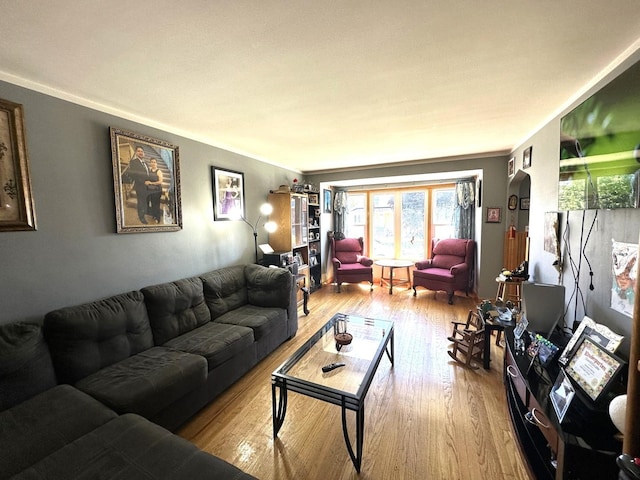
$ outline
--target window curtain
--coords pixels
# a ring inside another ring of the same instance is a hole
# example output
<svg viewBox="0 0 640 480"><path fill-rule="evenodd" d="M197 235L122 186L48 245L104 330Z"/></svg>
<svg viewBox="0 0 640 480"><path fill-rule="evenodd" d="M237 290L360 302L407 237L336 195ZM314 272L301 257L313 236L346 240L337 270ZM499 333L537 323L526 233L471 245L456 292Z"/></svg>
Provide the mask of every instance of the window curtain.
<svg viewBox="0 0 640 480"><path fill-rule="evenodd" d="M476 178L467 178L456 181L454 218L453 221L456 238L465 239L475 239L475 215L476 193Z"/></svg>
<svg viewBox="0 0 640 480"><path fill-rule="evenodd" d="M335 232L343 235L343 239L346 228L347 200L347 192L342 190L337 190L334 195L334 202L333 206L334 214L334 222Z"/></svg>

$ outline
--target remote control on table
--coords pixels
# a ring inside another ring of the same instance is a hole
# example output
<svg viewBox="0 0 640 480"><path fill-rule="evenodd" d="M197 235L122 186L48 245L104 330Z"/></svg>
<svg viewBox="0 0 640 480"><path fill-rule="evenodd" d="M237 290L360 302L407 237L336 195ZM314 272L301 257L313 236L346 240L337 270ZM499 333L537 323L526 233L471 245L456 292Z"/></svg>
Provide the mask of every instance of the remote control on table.
<svg viewBox="0 0 640 480"><path fill-rule="evenodd" d="M340 367L345 366L345 364L343 363L331 363L333 364L329 364L322 367L322 371L325 373L326 373Z"/></svg>

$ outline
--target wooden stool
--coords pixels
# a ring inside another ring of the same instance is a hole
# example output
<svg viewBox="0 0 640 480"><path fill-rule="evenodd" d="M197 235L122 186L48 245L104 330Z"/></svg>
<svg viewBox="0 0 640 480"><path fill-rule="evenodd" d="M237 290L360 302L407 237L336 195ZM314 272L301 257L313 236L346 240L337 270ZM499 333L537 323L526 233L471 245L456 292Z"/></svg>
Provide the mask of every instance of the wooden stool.
<svg viewBox="0 0 640 480"><path fill-rule="evenodd" d="M496 305L500 302L505 305L507 301L511 301L518 310L521 311L521 288L524 278L514 277L507 281L496 278L498 285L495 300ZM500 345L501 335L501 331L497 331L496 340L496 345Z"/></svg>
<svg viewBox="0 0 640 480"><path fill-rule="evenodd" d="M515 277L508 281L504 281L497 278L495 279L498 284L495 300L496 305L500 302L504 304L508 301L510 301L521 311L521 286L523 282L523 278Z"/></svg>

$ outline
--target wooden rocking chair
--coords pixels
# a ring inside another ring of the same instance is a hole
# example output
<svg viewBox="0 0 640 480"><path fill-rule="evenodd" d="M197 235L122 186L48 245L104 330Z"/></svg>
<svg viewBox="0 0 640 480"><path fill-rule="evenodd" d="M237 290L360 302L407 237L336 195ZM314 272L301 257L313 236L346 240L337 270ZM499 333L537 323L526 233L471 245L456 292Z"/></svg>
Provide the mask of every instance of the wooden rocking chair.
<svg viewBox="0 0 640 480"><path fill-rule="evenodd" d="M452 322L453 326L453 331L448 340L453 342L452 349L447 352L453 359L473 369L477 369L479 366L471 364L472 360L481 365L484 348L485 334L484 321L479 314L471 310L468 315L467 322Z"/></svg>

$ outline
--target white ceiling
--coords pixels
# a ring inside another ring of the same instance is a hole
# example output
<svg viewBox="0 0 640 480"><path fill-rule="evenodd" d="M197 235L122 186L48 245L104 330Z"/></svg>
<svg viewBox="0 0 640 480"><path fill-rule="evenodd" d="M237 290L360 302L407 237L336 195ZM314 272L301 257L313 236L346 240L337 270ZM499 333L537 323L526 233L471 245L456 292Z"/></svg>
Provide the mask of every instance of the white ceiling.
<svg viewBox="0 0 640 480"><path fill-rule="evenodd" d="M506 152L516 146L640 46L640 17L637 0L459 0L451 3L428 0L333 0L209 0L100 0L30 1L0 0L0 79L302 172L492 152Z"/></svg>

